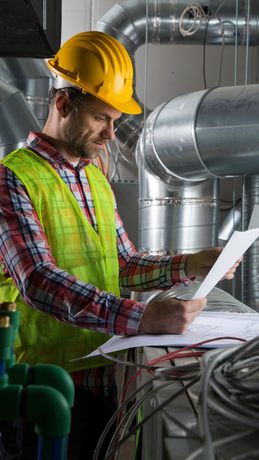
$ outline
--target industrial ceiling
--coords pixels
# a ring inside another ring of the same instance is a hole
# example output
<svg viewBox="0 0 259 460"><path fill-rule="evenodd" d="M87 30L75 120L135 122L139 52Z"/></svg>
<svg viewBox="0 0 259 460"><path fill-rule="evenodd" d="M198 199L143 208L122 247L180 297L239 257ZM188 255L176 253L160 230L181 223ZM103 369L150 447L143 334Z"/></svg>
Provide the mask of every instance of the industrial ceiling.
<svg viewBox="0 0 259 460"><path fill-rule="evenodd" d="M62 0L0 0L0 57L17 57L48 58L54 56L60 47L61 27L61 6Z"/></svg>

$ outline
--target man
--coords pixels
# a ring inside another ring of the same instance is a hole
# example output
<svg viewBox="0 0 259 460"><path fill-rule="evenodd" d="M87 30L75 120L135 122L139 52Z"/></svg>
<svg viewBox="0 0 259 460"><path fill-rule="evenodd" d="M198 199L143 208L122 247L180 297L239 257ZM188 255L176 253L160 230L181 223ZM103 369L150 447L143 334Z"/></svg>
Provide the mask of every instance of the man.
<svg viewBox="0 0 259 460"><path fill-rule="evenodd" d="M76 386L75 405L72 411L72 425L68 445L68 459L92 459L95 446L104 427L116 408L117 400L114 380L115 366L101 357L75 362L69 360L91 352L114 334L161 333L183 333L206 304L206 298L187 302L176 299L157 301L148 306L142 303L119 298L119 285L138 291L167 289L177 283L189 284L194 277L206 275L221 252L221 248L207 249L196 254L171 257L163 257L137 253L124 230L117 212L110 186L99 170L90 164L90 160L96 158L107 141L115 138L113 126L122 113L140 113L141 109L132 98L132 64L123 46L111 37L100 32L86 32L75 36L66 42L49 65L58 76L56 88L51 88L49 116L42 133L30 133L25 148L12 153L3 160L0 169L0 243L1 268L0 301L15 301L21 312L19 336L15 346L17 362L27 362L31 367L40 362L56 364L68 370ZM36 443L31 426L24 423L22 459L36 459ZM225 276L231 279L238 263Z"/></svg>

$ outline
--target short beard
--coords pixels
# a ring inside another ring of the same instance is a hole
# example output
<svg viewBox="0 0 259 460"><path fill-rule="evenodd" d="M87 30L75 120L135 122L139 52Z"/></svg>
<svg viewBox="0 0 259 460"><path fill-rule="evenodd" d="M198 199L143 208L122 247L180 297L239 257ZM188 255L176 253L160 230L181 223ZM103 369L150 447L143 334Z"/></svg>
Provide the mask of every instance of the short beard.
<svg viewBox="0 0 259 460"><path fill-rule="evenodd" d="M79 122L78 121L78 110L75 107L70 114L66 124L66 128L58 131L59 139L66 143L66 145L71 154L76 158L91 159L96 157L96 155L92 154L87 147L87 145L81 140L82 130Z"/></svg>

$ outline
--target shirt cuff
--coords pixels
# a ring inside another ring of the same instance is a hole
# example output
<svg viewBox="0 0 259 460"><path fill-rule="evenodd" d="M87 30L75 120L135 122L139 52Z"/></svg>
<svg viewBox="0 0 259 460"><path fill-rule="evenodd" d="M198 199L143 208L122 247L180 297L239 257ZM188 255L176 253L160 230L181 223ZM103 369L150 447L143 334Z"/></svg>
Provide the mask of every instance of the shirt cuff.
<svg viewBox="0 0 259 460"><path fill-rule="evenodd" d="M186 261L189 255L190 254L180 254L182 255L177 255L173 257L171 276L171 281L172 279L171 286L173 286L179 284L185 284L183 285L188 286L190 285L195 281L196 277L189 279L186 275L185 269Z"/></svg>
<svg viewBox="0 0 259 460"><path fill-rule="evenodd" d="M117 299L120 301L114 303L110 317L109 322L109 335L134 335L138 334L138 330L140 321L143 313L146 307L146 303L138 302L128 299Z"/></svg>

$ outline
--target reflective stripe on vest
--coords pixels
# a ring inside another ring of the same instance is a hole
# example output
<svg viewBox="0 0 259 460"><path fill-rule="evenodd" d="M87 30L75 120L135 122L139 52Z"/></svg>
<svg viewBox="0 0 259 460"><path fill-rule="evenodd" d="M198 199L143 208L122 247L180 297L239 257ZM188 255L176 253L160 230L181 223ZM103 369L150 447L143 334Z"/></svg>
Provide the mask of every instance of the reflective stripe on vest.
<svg viewBox="0 0 259 460"><path fill-rule="evenodd" d="M77 201L69 189L52 166L32 151L25 149L18 149L0 161L14 172L24 184L44 230L53 255L59 268L75 276L85 283L89 283L105 291L119 296L119 271L117 253L115 220L113 196L109 186L100 171L90 164L86 168L94 203L98 228L98 235L94 230L83 213ZM21 316L18 337L14 348L17 358L17 362L27 362L31 367L39 363L47 363L59 365L69 371L101 366L109 362L100 356L70 363L71 359L84 356L97 348L110 338L108 335L72 326L59 321L28 306L23 300L11 279L7 279L0 275L0 301L15 301L21 312ZM70 307L75 315L76 305ZM56 301L58 306L58 297Z"/></svg>

